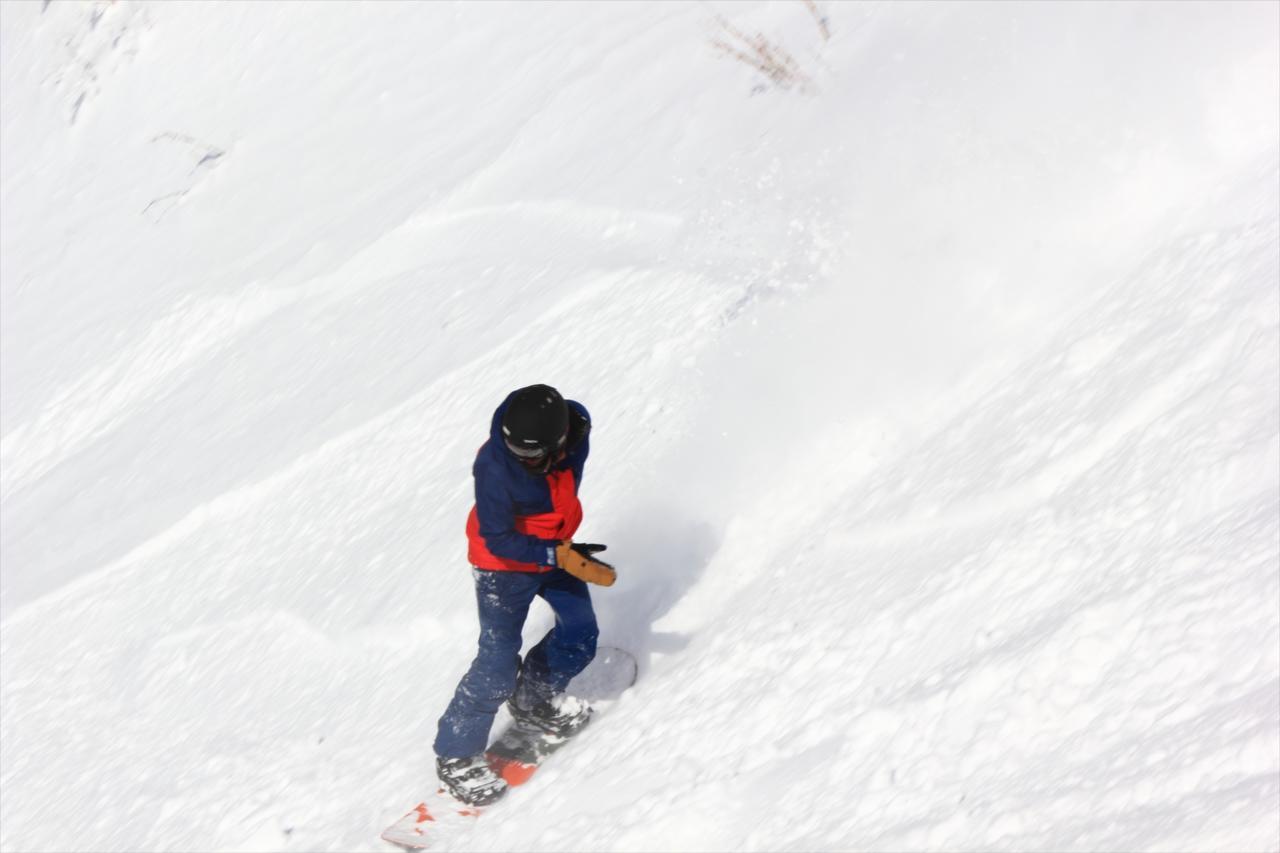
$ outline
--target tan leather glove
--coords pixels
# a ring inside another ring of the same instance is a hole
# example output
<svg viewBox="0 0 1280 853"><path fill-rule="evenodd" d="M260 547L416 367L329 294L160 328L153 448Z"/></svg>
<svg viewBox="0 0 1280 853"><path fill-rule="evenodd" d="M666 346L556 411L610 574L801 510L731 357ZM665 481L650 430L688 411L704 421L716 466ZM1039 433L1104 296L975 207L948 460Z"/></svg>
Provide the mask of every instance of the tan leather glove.
<svg viewBox="0 0 1280 853"><path fill-rule="evenodd" d="M608 564L588 557L573 548L572 540L564 540L556 547L556 558L559 566L572 575L586 582L607 587L613 585L616 579L616 571Z"/></svg>

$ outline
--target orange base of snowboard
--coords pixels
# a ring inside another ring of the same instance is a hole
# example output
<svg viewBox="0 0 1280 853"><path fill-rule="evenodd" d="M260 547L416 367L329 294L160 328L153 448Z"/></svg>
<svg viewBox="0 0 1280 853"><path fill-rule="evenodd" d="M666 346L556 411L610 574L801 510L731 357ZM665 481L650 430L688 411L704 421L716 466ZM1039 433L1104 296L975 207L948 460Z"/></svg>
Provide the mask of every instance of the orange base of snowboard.
<svg viewBox="0 0 1280 853"><path fill-rule="evenodd" d="M532 777L538 768L538 764L530 764L490 753L486 757L491 768L512 787L523 785Z"/></svg>

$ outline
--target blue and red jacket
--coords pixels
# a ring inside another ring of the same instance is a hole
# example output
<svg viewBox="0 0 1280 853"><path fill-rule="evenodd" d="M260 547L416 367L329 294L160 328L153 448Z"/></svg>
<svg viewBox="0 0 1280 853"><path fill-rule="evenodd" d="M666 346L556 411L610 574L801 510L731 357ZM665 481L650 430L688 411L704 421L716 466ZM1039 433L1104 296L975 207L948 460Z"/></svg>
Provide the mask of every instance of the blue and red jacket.
<svg viewBox="0 0 1280 853"><path fill-rule="evenodd" d="M476 500L467 520L468 554L471 564L478 568L499 571L546 572L556 568L555 549L561 540L572 538L582 521L583 511L577 495L589 450L589 433L567 448L565 457L547 473L531 472L507 450L501 432L502 419L510 396L494 412L489 440L479 449L473 468ZM568 400L572 420L575 413L589 424L589 413L579 402Z"/></svg>

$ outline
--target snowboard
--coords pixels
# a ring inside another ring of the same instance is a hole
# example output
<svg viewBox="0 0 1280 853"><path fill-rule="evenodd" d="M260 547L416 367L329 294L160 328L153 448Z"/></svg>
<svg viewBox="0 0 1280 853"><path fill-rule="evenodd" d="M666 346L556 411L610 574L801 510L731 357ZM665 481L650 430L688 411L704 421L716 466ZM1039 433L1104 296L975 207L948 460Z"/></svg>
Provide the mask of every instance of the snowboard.
<svg viewBox="0 0 1280 853"><path fill-rule="evenodd" d="M451 826L469 824L484 813L501 805L501 801L486 807L467 806L452 797L440 787L382 833L381 839L408 849L424 849L450 831ZM580 735L581 731L569 738L558 737L528 728L512 721L485 752L490 765L512 788L528 783L544 760ZM638 662L629 652L613 647L600 647L591 664L572 681L567 692L584 700L591 706L593 720L608 709L618 697L635 683L638 673ZM592 728L589 721L582 731Z"/></svg>

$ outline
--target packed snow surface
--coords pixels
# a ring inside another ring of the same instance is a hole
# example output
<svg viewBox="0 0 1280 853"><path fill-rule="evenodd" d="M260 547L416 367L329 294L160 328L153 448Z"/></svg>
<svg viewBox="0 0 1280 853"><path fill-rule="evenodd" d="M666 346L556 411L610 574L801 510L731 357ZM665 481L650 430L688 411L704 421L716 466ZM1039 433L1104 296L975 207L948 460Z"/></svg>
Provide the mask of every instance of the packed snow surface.
<svg viewBox="0 0 1280 853"><path fill-rule="evenodd" d="M640 680L526 787L434 846L460 850L1277 850L1280 831L1280 3L154 3L0 2L0 523L0 848L7 850L382 850L377 834L432 789L434 724L474 652L477 624L462 527L471 501L470 463L496 405L511 388L547 381L594 415L581 539L608 543L621 580L594 593L605 641L636 653ZM525 633L536 641L552 618L540 608Z"/></svg>

